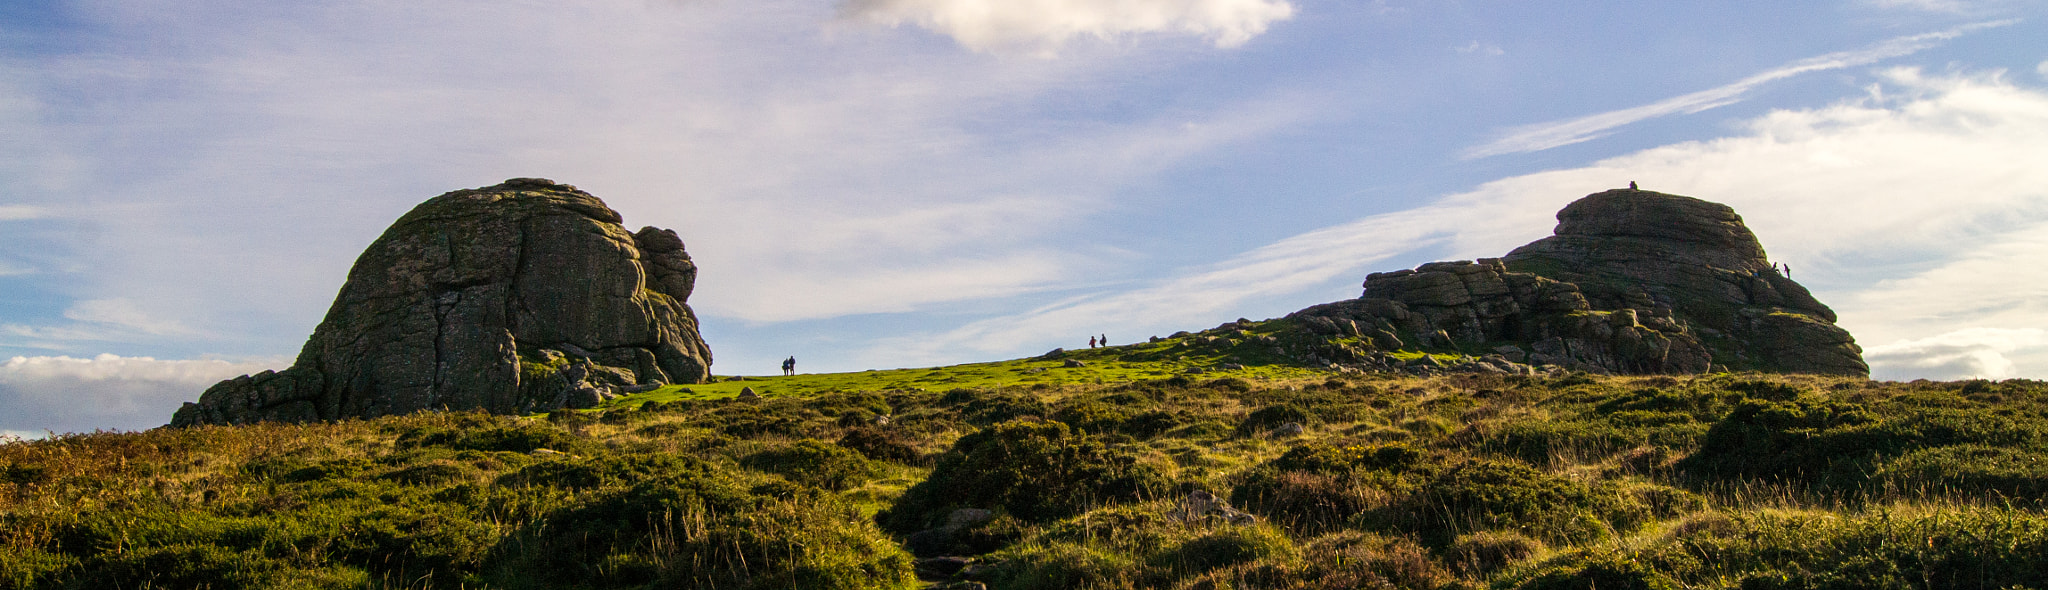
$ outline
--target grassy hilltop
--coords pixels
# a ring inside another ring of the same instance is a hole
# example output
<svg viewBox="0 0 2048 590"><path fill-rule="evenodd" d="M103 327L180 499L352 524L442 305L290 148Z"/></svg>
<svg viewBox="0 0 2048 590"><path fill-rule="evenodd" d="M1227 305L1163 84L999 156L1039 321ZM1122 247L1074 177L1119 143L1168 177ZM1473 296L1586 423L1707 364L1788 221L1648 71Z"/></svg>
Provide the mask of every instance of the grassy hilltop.
<svg viewBox="0 0 2048 590"><path fill-rule="evenodd" d="M596 409L521 418L445 412L331 423L216 426L78 435L0 446L0 588L1301 588L2048 588L2048 384L2028 380L1890 383L1847 377L1749 374L1607 377L1576 373L1343 373L1284 365L1260 325L1232 339L1192 335L1163 342L1074 352L1063 358L794 377L752 377L637 394Z"/></svg>

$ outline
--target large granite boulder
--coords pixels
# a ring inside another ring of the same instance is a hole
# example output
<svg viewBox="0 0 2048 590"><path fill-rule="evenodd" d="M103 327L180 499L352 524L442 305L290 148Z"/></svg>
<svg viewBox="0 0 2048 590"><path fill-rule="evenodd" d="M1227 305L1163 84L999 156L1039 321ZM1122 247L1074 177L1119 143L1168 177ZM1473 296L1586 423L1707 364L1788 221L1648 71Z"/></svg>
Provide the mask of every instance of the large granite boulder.
<svg viewBox="0 0 2048 590"><path fill-rule="evenodd" d="M1677 195L1626 189L1595 193L1562 209L1554 235L1516 249L1501 259L1429 263L1414 269L1368 275L1361 298L1307 308L1290 316L1312 332L1357 341L1378 350L1527 350L1529 361L1611 373L1695 373L1716 369L1863 375L1869 372L1851 335L1834 324L1835 314L1796 282L1778 272L1738 214L1725 205Z"/></svg>
<svg viewBox="0 0 2048 590"><path fill-rule="evenodd" d="M620 225L621 216L591 194L543 179L512 179L496 186L447 193L424 202L396 222L359 257L337 299L291 368L223 381L177 411L172 425L321 420L401 414L433 409L521 413L594 405L611 396L670 383L700 383L707 379L712 358L687 302L697 270L673 231L647 227L634 234Z"/></svg>

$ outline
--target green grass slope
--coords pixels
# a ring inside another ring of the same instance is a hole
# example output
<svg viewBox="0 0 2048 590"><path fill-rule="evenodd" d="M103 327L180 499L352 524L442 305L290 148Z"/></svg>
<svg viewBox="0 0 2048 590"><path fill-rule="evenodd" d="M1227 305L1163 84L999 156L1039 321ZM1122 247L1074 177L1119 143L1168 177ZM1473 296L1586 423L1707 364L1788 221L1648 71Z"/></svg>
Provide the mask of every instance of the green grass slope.
<svg viewBox="0 0 2048 590"><path fill-rule="evenodd" d="M0 446L0 588L990 588L1327 589L1350 588L2048 588L2048 384L2026 380L1892 383L1849 378L1750 374L1663 376L1341 373L1276 364L1291 344L1254 327L1068 354L1065 358L839 374L748 378L633 395L598 410L523 417L441 413L308 425L271 424L72 435ZM742 386L764 397L735 399Z"/></svg>

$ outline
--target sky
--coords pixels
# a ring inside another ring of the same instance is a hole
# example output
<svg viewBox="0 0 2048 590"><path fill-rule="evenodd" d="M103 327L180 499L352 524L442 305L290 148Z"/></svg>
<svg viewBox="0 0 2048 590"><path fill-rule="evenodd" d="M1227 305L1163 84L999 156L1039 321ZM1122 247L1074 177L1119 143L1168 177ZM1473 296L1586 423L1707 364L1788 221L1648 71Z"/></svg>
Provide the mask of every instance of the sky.
<svg viewBox="0 0 2048 590"><path fill-rule="evenodd" d="M356 255L411 206L443 192L535 176L575 185L606 200L629 225L674 228L701 269L692 304L721 374L773 374L788 355L806 372L930 366L1023 357L1104 334L1117 344L1355 297L1366 273L1496 255L1549 234L1563 204L1629 182L1734 206L1773 257L1837 311L1881 379L2048 378L2048 121L2048 4L2037 0L1841 0L1690 3L1347 0L452 0L440 1L14 0L0 5L0 436L154 428L216 380L288 365L327 309Z"/></svg>

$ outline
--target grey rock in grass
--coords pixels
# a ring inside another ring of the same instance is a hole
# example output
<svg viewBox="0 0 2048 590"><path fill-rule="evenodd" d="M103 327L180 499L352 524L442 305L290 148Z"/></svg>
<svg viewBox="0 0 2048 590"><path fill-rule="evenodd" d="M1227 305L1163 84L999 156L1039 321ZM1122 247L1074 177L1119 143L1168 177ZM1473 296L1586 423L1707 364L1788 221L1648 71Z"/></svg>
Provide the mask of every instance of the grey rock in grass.
<svg viewBox="0 0 2048 590"><path fill-rule="evenodd" d="M1501 258L1427 263L1413 269L1370 274L1359 299L1314 306L1289 315L1307 332L1338 341L1351 332L1343 323L1358 326L1359 344L1331 345L1315 352L1319 358L1373 359L1366 350L1426 349L1499 354L1512 362L1527 361L1605 374L1702 373L1721 367L1777 372L1868 375L1868 368L1851 334L1834 324L1836 315L1799 284L1778 273L1755 236L1731 207L1689 197L1621 188L1587 196L1560 210L1554 235L1523 246Z"/></svg>
<svg viewBox="0 0 2048 590"><path fill-rule="evenodd" d="M621 216L592 194L544 179L520 178L489 187L450 192L424 202L399 219L358 258L336 300L290 369L225 380L176 412L172 425L324 420L404 414L426 410L480 410L495 413L525 413L601 403L607 392L658 384L706 382L712 360L688 301L697 269L673 231L649 227L631 233L620 225Z"/></svg>

